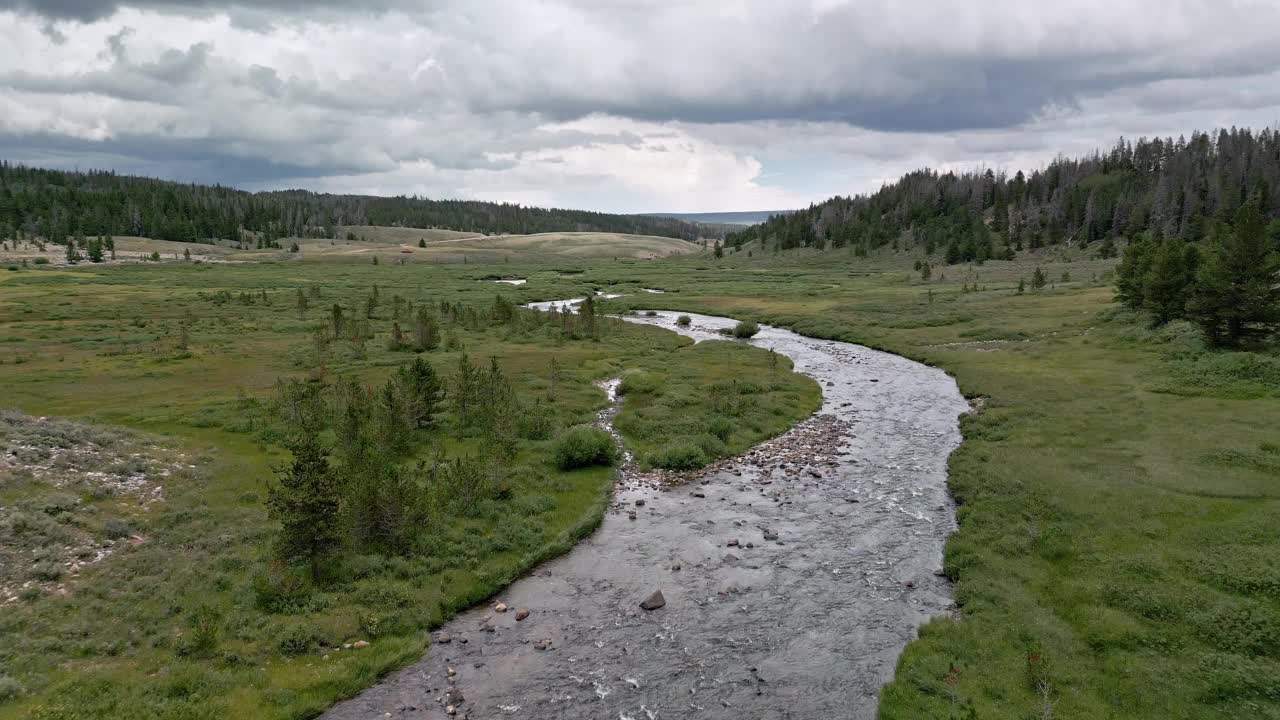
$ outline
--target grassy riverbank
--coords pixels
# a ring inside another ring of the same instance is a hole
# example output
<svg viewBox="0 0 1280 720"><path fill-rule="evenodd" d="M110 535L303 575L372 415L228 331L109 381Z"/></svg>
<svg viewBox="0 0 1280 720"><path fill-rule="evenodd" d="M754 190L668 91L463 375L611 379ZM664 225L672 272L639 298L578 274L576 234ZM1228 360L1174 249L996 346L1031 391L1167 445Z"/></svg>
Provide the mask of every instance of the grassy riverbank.
<svg viewBox="0 0 1280 720"><path fill-rule="evenodd" d="M947 544L945 566L961 609L956 617L932 622L902 656L895 679L882 693L882 718L965 717L970 705L982 719L1042 717L1203 718L1280 717L1280 496L1280 360L1273 353L1207 353L1190 327L1150 331L1141 320L1116 311L1103 262L1067 256L934 269L933 280L922 282L907 258L884 257L833 266L830 256L765 260L686 261L660 270L625 274L602 268L589 278L669 291L618 301L637 306L701 311L787 325L800 332L877 346L946 368L969 397L980 398L982 411L963 420L964 443L951 459L950 486L959 503L959 530ZM1015 286L1040 265L1053 286L1019 294Z"/></svg>
<svg viewBox="0 0 1280 720"><path fill-rule="evenodd" d="M513 301L580 295L587 290L578 275L547 266L522 267L538 280L530 289L494 283L483 278L510 272L509 265L481 268L296 264L223 266L180 264L37 270L0 274L0 371L3 404L33 415L67 416L145 431L146 459L97 455L134 436L107 428L60 425L33 445L40 422L12 415L1 439L50 466L0 465L0 539L14 554L0 578L11 591L0 613L0 718L290 718L310 716L424 651L426 628L498 590L537 562L567 549L600 521L612 472L603 466L562 473L552 461L554 439L520 441L500 493L426 531L427 551L398 555L342 553L325 583L300 583L280 606L263 606L264 586L276 597L295 577L269 561L274 526L265 513L265 482L284 459L269 402L278 378L351 376L377 384L414 355L387 347L399 304L435 308L442 301L488 311L496 294ZM464 351L486 368L492 357L522 399L549 409L555 431L589 421L605 399L593 383L632 370L671 390L716 375L722 362L769 379L752 393L732 393L733 411L712 405L728 397L684 393L679 402L692 417L724 417L733 447L773 433L809 413L818 398L812 382L770 364L765 351L737 344L703 348L661 329L601 320L594 338L531 322L493 323L480 319L445 323L441 347L423 355L443 376L451 377ZM406 468L441 451L452 457L476 450L448 409L433 429L414 432ZM368 326L369 340L315 343L335 304ZM90 474L118 466L122 478L143 471L163 499L145 502L138 489L104 491ZM648 441L667 445L687 440L678 427L649 428ZM57 460L64 448L86 448L75 465ZM380 303L370 312L366 302L376 284ZM92 562L99 547L111 547L108 558ZM299 291L309 299L305 313L296 305ZM369 647L341 648L360 639Z"/></svg>
<svg viewBox="0 0 1280 720"><path fill-rule="evenodd" d="M474 526L460 519L445 565L391 559L374 569L387 587L372 593L354 565L346 585L319 593L313 617L263 614L253 609L252 581L270 528L262 509L262 482L281 455L243 424L244 407L266 394L278 376L305 373L309 329L335 298L355 309L375 281L385 297L484 304L497 292L518 301L579 296L598 289L627 293L615 306L684 309L785 324L801 332L880 347L946 368L983 410L963 420L965 442L952 458L950 480L961 527L948 544L945 564L961 608L954 618L935 620L907 649L880 705L884 718L963 717L969 706L983 719L1051 717L1220 718L1280 716L1280 479L1280 372L1274 353L1207 353L1191 331L1174 326L1156 333L1116 309L1107 281L1108 263L1065 255L935 269L927 283L912 268L912 258L687 258L653 262L512 263L488 268L308 264L91 268L0 273L0 381L7 403L31 413L88 417L160 434L170 449L201 460L191 482L170 488L166 504L137 523L147 541L81 573L73 593L5 604L0 672L22 687L18 699L0 705L0 717L296 717L312 712L423 649L421 628L459 605L490 593L536 558L559 549L598 518L607 470L558 474L532 445L523 449L512 502L545 509L527 533L499 535L500 512ZM493 354L523 393L548 393L551 357L567 372L559 381L560 424L585 420L602 401L594 379L632 373L631 418L648 433L666 422L644 414L659 400L711 402L689 391L733 364L768 377L767 357L687 343L654 328L618 326L596 342L515 337L495 328L459 338L478 359ZM283 657L278 643L298 622L315 622L326 642L342 642L366 631L362 615L399 628L362 651ZM193 628L189 610L208 598L221 609L219 652L210 660L178 656L179 640ZM372 341L364 359L333 355L325 370L380 380L398 360ZM727 445L750 442L741 429L767 434L808 402L800 394L755 404L784 414L734 423ZM292 305L295 291L321 284L325 299L302 321ZM1015 289L1040 265L1053 283L1037 293ZM480 281L494 274L528 277L519 288ZM430 358L447 372L459 352L440 350ZM644 438L633 427L634 441L662 448L671 438ZM505 537L511 545L495 548L470 537ZM232 300L216 305L199 297L222 291ZM241 302L266 290L272 305ZM188 352L176 350L188 322Z"/></svg>

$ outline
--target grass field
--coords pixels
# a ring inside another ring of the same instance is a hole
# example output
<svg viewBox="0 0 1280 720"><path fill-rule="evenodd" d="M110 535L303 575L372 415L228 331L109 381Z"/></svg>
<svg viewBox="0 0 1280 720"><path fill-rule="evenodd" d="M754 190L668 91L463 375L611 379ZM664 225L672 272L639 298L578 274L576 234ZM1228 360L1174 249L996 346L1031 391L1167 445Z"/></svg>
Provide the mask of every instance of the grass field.
<svg viewBox="0 0 1280 720"><path fill-rule="evenodd" d="M47 427L19 415L0 424L0 437L22 453L22 467L0 464L0 542L5 546L0 619L0 718L136 718L305 717L373 682L378 675L422 653L426 628L498 590L541 559L563 551L599 521L612 474L607 466L562 473L553 463L554 439L522 441L497 496L431 527L411 555L343 554L326 584L300 585L286 605L266 607L262 588L294 582L269 562L273 526L264 513L265 482L287 455L278 448L279 422L268 408L278 378L352 376L376 384L412 355L386 348L394 298L432 309L442 300L484 310L498 293L515 301L533 297L529 290L485 281L500 268L301 263L215 265L175 262L0 272L0 385L6 406L29 413L89 420L95 424ZM463 351L486 366L492 357L524 398L551 408L556 429L588 422L605 399L593 383L635 367L679 393L683 411L698 414L709 401L686 387L726 361L767 379L731 419L733 442L748 443L779 431L815 409L819 393L810 379L769 367L765 351L737 343L718 343L711 353L666 330L602 320L597 339L566 337L539 318L510 324L444 323L444 346L425 355L438 371L450 377ZM335 302L351 317L364 317L364 303L375 283L383 300L368 321L375 337L359 347L342 340L318 350L313 341ZM474 452L478 441L455 429L452 411L435 430L417 432L406 467L441 450L452 456ZM578 296L590 289L572 276L544 266L531 269L539 295ZM111 477L145 473L149 484L137 492L104 490L91 472ZM298 289L309 295L319 292L305 316L295 306ZM161 487L163 502L142 502L154 485ZM143 442L146 454L131 458L122 450ZM69 482L42 474L45 461ZM341 646L359 640L372 643L359 651ZM94 560L98 548L112 549L106 559Z"/></svg>
<svg viewBox="0 0 1280 720"><path fill-rule="evenodd" d="M233 430L243 399L262 395L280 374L295 373L306 328L289 303L295 288L323 284L327 296L354 302L375 279L387 293L485 303L496 292L524 300L574 297L601 289L624 294L612 307L681 309L750 318L889 350L946 368L982 410L962 421L965 441L952 457L949 484L959 503L959 531L947 542L945 570L954 581L959 614L929 623L902 656L894 681L883 690L880 714L886 718L1031 718L1280 718L1280 406L1280 361L1273 352L1207 352L1192 329L1176 325L1157 331L1117 309L1108 277L1111 264L1071 250L978 267L936 267L926 283L906 256L789 255L765 258L692 256L658 261L530 259L469 267L373 265L362 260L264 265L169 265L0 272L0 381L7 403L29 412L90 417L161 434L175 450L206 457L207 484L176 496L148 526L169 538L115 558L79 581L93 590L42 603L5 605L1 671L30 686L21 700L0 705L0 717L61 716L77 699L114 698L97 717L178 707L190 717L240 715L296 716L367 683L381 670L421 650L421 636L377 640L367 653L328 660L275 658L268 638L291 617L239 623L266 530L259 500L248 501L277 455L250 433ZM554 354L576 373L566 423L601 402L588 381L623 371L652 373L666 365L664 353L685 353L678 368L701 367L684 346L652 329L620 328L597 344L537 342L512 347L498 334L470 337L478 355L496 351L530 389L546 389L537 371ZM535 554L557 548L596 513L606 474L586 473L555 497L554 533L534 540L523 556L421 582L457 603L490 592ZM235 631L229 655L210 665L175 657L175 634L186 626L187 590L218 596ZM200 305L198 291L257 292L267 288L273 306ZM377 349L365 361L333 360L330 372L385 373L389 359ZM189 311L195 318L190 359L171 357L179 323ZM1053 282L1039 293L1015 289L1039 265ZM325 610L332 636L348 635L359 622ZM721 360L711 348L703 370L675 373L691 383ZM519 274L528 285L501 287L484 278ZM119 628L102 629L97 621L106 612L124 613ZM361 606L356 598L338 592L333 608Z"/></svg>
<svg viewBox="0 0 1280 720"><path fill-rule="evenodd" d="M129 236L115 236L118 262L145 262L156 252L162 261L181 260L189 252L192 260L216 263L290 261L346 262L351 261L387 264L444 264L543 263L559 258L570 260L653 259L704 252L702 245L670 237L590 232L566 232L523 235L493 235L437 229L366 226L340 226L334 239L284 238L278 241L282 249L238 247L224 240L214 244L176 242ZM0 266L40 263L66 265L64 246L49 244L42 250L27 244L0 250ZM288 251L295 242L300 252Z"/></svg>
<svg viewBox="0 0 1280 720"><path fill-rule="evenodd" d="M975 268L934 268L932 282L921 282L909 258L889 256L836 264L829 255L683 262L656 268L596 269L586 279L666 289L667 293L614 301L621 304L706 311L787 325L803 333L869 344L943 367L955 376L965 394L981 401L982 412L963 419L964 443L951 459L949 484L959 504L959 530L947 544L945 569L954 582L960 615L930 623L900 660L896 678L882 693L882 718L965 717L970 705L978 718L1280 718L1280 435L1280 360L1275 353L1207 353L1193 328L1175 325L1158 331L1116 309L1105 263L1069 253ZM1040 264L1055 283L1041 292L1017 294L1016 283Z"/></svg>

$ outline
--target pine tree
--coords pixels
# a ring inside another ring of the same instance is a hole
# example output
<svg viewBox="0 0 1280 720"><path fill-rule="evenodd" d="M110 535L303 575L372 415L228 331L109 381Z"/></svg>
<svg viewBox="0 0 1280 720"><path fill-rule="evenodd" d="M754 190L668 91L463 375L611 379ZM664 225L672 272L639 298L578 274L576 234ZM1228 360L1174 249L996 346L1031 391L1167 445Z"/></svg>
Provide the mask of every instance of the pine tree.
<svg viewBox="0 0 1280 720"><path fill-rule="evenodd" d="M1032 289L1037 291L1043 288L1047 283L1047 278L1045 272L1038 265L1033 272L1031 283Z"/></svg>
<svg viewBox="0 0 1280 720"><path fill-rule="evenodd" d="M395 377L386 381L378 394L374 416L375 421L374 432L379 445L388 452L398 454L406 451L409 445L410 413L407 401L402 395L402 391Z"/></svg>
<svg viewBox="0 0 1280 720"><path fill-rule="evenodd" d="M1141 309L1145 303L1145 283L1149 273L1154 253L1153 243L1145 237L1140 237L1127 246L1116 272L1117 295L1121 302L1132 309Z"/></svg>
<svg viewBox="0 0 1280 720"><path fill-rule="evenodd" d="M1143 284L1143 307L1151 313L1154 324L1159 325L1184 316L1188 293L1193 277L1188 273L1185 243L1177 236L1168 237L1155 252Z"/></svg>
<svg viewBox="0 0 1280 720"><path fill-rule="evenodd" d="M403 389L408 399L409 416L416 427L423 428L431 426L443 395L443 383L431 364L419 356L398 371L400 385Z"/></svg>
<svg viewBox="0 0 1280 720"><path fill-rule="evenodd" d="M597 315L594 300L589 294L580 305L578 313L581 322L581 326L586 336L594 338L596 335L596 317Z"/></svg>
<svg viewBox="0 0 1280 720"><path fill-rule="evenodd" d="M293 455L292 462L277 469L275 482L268 486L268 515L281 526L277 549L286 560L308 562L314 576L319 574L321 563L340 547L341 541L337 519L340 503L338 483L328 461L328 451L320 442L315 428L303 428L285 446Z"/></svg>
<svg viewBox="0 0 1280 720"><path fill-rule="evenodd" d="M1280 257L1266 247L1265 229L1257 205L1249 202L1238 211L1235 226L1231 230L1219 229L1197 272L1194 294L1190 302L1191 314L1201 326L1210 344L1236 348L1248 335L1265 333L1280 323L1280 286L1276 279L1280 269Z"/></svg>
<svg viewBox="0 0 1280 720"><path fill-rule="evenodd" d="M331 325L334 339L340 339L344 325L343 311L340 305L336 303L332 306L331 315Z"/></svg>
<svg viewBox="0 0 1280 720"><path fill-rule="evenodd" d="M308 300L301 288L298 288L296 298L296 307L300 318L305 318L309 305Z"/></svg>
<svg viewBox="0 0 1280 720"><path fill-rule="evenodd" d="M439 329L437 324L426 307L420 307L417 313L414 328L416 351L423 352L434 350L439 345Z"/></svg>

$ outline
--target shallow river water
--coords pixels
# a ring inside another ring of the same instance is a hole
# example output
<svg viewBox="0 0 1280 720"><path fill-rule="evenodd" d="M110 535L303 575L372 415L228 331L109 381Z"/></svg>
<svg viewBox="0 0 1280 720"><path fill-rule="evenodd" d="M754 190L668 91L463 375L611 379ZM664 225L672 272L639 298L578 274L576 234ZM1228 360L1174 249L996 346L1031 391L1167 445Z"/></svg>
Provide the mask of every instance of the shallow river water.
<svg viewBox="0 0 1280 720"><path fill-rule="evenodd" d="M676 718L738 719L873 718L880 687L891 677L896 659L921 623L952 608L947 584L940 572L943 540L954 528L953 507L945 488L946 458L959 442L958 416L969 409L952 379L939 370L857 345L804 337L783 329L765 327L750 342L786 355L824 390L820 413L768 445L785 451L808 446L805 464L784 469L771 451L752 452L686 485L662 489L622 476L601 527L564 556L540 566L497 596L511 608L500 614L488 604L463 612L441 629L450 642L434 642L424 658L322 716L331 720L380 717L445 718L449 704L459 718L654 720ZM736 324L727 318L665 312L627 320L659 325L699 340L722 338L715 331ZM638 606L653 590L661 590L667 605L649 612ZM678 314L690 315L692 327L677 327ZM528 609L528 618L517 622L516 609Z"/></svg>

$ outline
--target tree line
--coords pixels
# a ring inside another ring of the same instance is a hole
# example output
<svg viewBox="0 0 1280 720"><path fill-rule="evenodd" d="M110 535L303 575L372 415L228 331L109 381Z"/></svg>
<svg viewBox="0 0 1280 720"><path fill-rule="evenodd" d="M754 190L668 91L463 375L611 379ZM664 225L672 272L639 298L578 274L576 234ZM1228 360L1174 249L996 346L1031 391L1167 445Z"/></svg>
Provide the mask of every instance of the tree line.
<svg viewBox="0 0 1280 720"><path fill-rule="evenodd" d="M756 251L780 251L795 248L848 249L859 255L881 247L923 250L924 254L945 253L948 262L980 262L1046 246L1089 246L1102 256L1114 255L1118 243L1150 232L1196 244L1210 238L1216 227L1233 222L1239 209L1252 199L1260 213L1273 248L1280 238L1280 131L1235 129L1193 133L1190 138L1120 140L1109 150L1078 158L1059 157L1040 170L1013 173L988 169L958 173L919 169L869 195L835 197L791 214L771 216L765 223L728 234L725 244L739 249L752 242Z"/></svg>
<svg viewBox="0 0 1280 720"><path fill-rule="evenodd" d="M671 237L694 241L702 237L723 237L722 227L668 218L531 207L515 204L460 200L433 200L407 196L386 197L314 193L302 189L253 193L217 185L187 184L105 171L74 172L36 168L0 161L0 238L39 238L62 244L70 238L93 236L138 236L174 241L208 243L218 240L259 243L275 248L282 237L337 238L340 226L364 225L436 228L485 233L520 234L569 231L617 232Z"/></svg>
<svg viewBox="0 0 1280 720"><path fill-rule="evenodd" d="M1126 247L1116 278L1119 299L1131 309L1148 311L1155 326L1183 318L1198 323L1211 346L1237 347L1248 340L1268 337L1280 323L1280 251L1268 237L1259 197L1254 197L1238 210L1232 223L1213 220L1207 231L1207 239L1190 243L1178 234L1163 236L1160 227L1142 234Z"/></svg>

